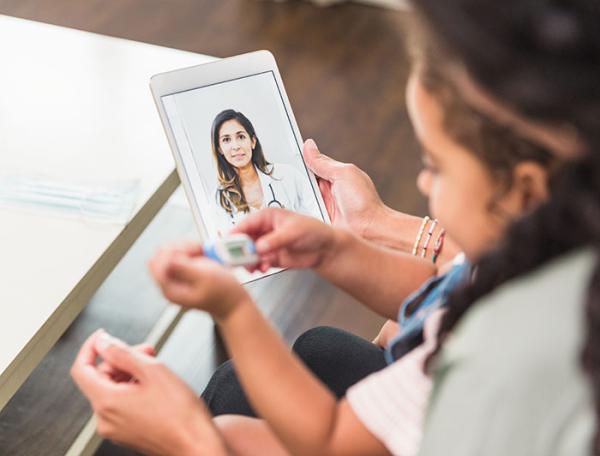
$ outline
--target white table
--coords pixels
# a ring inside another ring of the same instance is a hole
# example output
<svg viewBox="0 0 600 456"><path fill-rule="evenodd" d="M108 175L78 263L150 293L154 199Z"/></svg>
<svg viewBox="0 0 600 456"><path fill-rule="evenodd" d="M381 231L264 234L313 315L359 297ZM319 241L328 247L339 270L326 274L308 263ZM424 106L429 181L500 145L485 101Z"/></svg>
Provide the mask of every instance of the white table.
<svg viewBox="0 0 600 456"><path fill-rule="evenodd" d="M83 308L95 291L178 185L178 181L167 142L148 87L149 77L156 73L209 61L209 57L0 15L0 88L0 173L38 175L67 180L140 179L141 192L131 219L127 225L112 224L0 209L0 403L1 409Z"/></svg>

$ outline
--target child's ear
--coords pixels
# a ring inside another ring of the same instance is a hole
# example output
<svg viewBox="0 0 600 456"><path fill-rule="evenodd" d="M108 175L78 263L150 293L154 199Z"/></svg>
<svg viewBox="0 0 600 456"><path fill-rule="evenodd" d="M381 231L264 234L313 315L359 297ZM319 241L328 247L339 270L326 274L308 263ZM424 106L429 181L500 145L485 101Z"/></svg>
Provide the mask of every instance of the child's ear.
<svg viewBox="0 0 600 456"><path fill-rule="evenodd" d="M526 212L530 211L546 200L549 196L548 185L548 170L537 162L527 161L518 164L514 169L513 182L513 189L520 194L520 198L521 211Z"/></svg>

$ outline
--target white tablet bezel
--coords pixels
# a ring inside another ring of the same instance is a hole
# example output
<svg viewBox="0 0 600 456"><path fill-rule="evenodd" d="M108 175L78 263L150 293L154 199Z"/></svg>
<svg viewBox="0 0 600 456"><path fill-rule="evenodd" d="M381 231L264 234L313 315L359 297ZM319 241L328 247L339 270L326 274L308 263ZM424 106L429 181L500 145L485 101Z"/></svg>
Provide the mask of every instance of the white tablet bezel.
<svg viewBox="0 0 600 456"><path fill-rule="evenodd" d="M162 100L162 97L215 84L222 83L267 72L272 72L291 127L298 150L307 173L321 213L322 219L325 223L331 223L315 176L306 165L302 154L303 142L299 129L288 99L274 56L268 51L262 50L215 61L208 63L158 74L153 76L150 81L150 87L176 164L177 170L201 236L203 240L208 240L209 234L197 201L174 134Z"/></svg>

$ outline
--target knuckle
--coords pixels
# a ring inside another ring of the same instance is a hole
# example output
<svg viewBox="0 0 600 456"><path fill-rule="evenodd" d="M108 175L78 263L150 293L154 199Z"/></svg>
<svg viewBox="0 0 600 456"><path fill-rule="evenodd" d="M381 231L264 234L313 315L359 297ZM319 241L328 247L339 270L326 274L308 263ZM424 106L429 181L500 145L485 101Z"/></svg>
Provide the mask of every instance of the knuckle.
<svg viewBox="0 0 600 456"><path fill-rule="evenodd" d="M109 439L114 436L114 427L104 420L99 418L97 424L97 432L101 437Z"/></svg>
<svg viewBox="0 0 600 456"><path fill-rule="evenodd" d="M171 288L168 286L164 285L160 287L163 295L168 301L173 302L173 297L171 292Z"/></svg>
<svg viewBox="0 0 600 456"><path fill-rule="evenodd" d="M97 399L93 405L94 411L99 415L103 415L109 412L111 407L110 406L105 399Z"/></svg>
<svg viewBox="0 0 600 456"><path fill-rule="evenodd" d="M341 177L349 176L355 174L357 171L358 167L355 165L351 163L339 163L337 170L338 171L336 174Z"/></svg>
<svg viewBox="0 0 600 456"><path fill-rule="evenodd" d="M151 358L153 359L148 361L148 369L151 375L150 376L154 378L159 377L165 374L168 370L166 366L161 362L155 358Z"/></svg>
<svg viewBox="0 0 600 456"><path fill-rule="evenodd" d="M361 171L358 167L358 166L352 163L348 163L344 164L344 166L345 169L348 174L355 174Z"/></svg>
<svg viewBox="0 0 600 456"><path fill-rule="evenodd" d="M107 357L113 358L118 357L121 355L121 348L114 344L110 344L105 348L104 352Z"/></svg>

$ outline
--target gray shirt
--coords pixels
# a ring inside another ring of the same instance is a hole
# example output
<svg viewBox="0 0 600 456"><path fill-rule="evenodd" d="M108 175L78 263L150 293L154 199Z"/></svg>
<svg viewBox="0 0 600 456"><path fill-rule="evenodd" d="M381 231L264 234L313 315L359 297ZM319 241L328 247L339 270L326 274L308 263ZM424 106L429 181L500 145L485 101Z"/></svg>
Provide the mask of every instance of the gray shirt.
<svg viewBox="0 0 600 456"><path fill-rule="evenodd" d="M460 323L449 340L436 367L435 385L430 402L420 456L570 456L591 454L591 443L595 427L592 393L580 364L580 354L585 335L584 324L585 299L589 281L595 262L595 255L589 250L581 250L564 256L523 277L511 281L484 298Z"/></svg>

